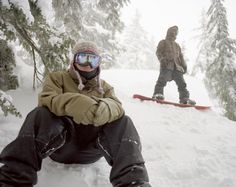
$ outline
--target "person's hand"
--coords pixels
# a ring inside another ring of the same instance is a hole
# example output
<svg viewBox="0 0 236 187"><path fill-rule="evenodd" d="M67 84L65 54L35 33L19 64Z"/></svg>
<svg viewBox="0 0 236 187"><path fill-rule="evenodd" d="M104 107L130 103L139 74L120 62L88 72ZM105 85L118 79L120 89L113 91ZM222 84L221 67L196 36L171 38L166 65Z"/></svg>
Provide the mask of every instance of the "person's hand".
<svg viewBox="0 0 236 187"><path fill-rule="evenodd" d="M95 113L94 120L94 126L100 126L105 124L109 121L110 117L110 113L108 105L105 102L101 101L100 101L97 109Z"/></svg>
<svg viewBox="0 0 236 187"><path fill-rule="evenodd" d="M80 121L76 121L76 118L73 120L78 123L78 122L84 124L82 125L86 125L91 124L95 126L100 126L105 124L109 121L110 113L108 105L104 102L103 101L99 101L99 103L95 105L92 105L88 110L83 116L82 120Z"/></svg>
<svg viewBox="0 0 236 187"><path fill-rule="evenodd" d="M74 121L78 123L78 124L82 123L84 125L93 124L93 120L94 120L95 113L98 107L97 105L92 105L85 114L84 114L82 119L78 118L80 119L76 119L77 116L75 116Z"/></svg>

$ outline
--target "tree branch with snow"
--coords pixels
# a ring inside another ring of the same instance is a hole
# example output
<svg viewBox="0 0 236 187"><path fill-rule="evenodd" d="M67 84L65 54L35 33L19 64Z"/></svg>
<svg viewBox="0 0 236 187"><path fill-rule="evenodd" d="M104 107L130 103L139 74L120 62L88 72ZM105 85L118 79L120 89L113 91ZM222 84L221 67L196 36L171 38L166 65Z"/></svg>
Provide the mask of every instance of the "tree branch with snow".
<svg viewBox="0 0 236 187"><path fill-rule="evenodd" d="M18 111L17 111L16 107L12 104L12 100L11 96L7 95L6 93L1 90L0 91L0 105L1 109L3 112L4 116L8 116L9 113L16 116L16 117L20 117L21 118L22 116L20 112Z"/></svg>

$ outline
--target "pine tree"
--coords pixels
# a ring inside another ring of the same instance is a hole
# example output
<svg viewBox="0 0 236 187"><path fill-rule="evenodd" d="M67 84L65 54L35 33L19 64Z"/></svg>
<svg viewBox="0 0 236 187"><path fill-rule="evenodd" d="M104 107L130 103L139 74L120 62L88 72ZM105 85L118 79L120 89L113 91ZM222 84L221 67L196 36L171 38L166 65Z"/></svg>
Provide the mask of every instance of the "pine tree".
<svg viewBox="0 0 236 187"><path fill-rule="evenodd" d="M156 46L153 38L149 39L147 33L143 28L140 22L141 18L141 17L140 13L136 10L136 12L132 21L130 25L127 26L123 33L124 33L122 43L124 51L125 52L120 53L118 66L122 68L143 69L149 69L156 68L157 66L157 60L155 54Z"/></svg>
<svg viewBox="0 0 236 187"><path fill-rule="evenodd" d="M116 33L121 31L124 26L120 19L120 12L121 8L129 2L129 0L97 0L99 1L89 0L85 1L79 0L71 1L63 0L59 1L57 0L53 0L53 7L55 11L55 17L58 25L65 25L65 31L72 41L83 40L87 40L94 41L101 49L104 64L102 64L103 68L108 68L112 66L120 49L119 48L116 41Z"/></svg>
<svg viewBox="0 0 236 187"><path fill-rule="evenodd" d="M119 50L116 40L116 33L121 31L124 25L120 19L120 9L127 4L130 0L99 0L95 1L91 0L86 1L80 0L71 1L63 0L52 0L52 6L55 12L55 16L56 24L53 18L51 18L50 23L42 13L43 12L38 4L38 1L30 0L23 0L26 5L28 2L29 12L20 6L20 2L12 1L4 1L4 5L0 0L0 27L4 37L8 41L19 41L21 46L31 55L33 64L35 69L34 75L34 79L40 80L41 74L45 75L48 72L62 69L68 66L70 49L78 39L91 40L97 43L97 45L101 47L103 58L106 63L102 65L108 69L114 62ZM43 69L43 72L39 72Z"/></svg>
<svg viewBox="0 0 236 187"><path fill-rule="evenodd" d="M197 39L199 39L199 45L198 43L199 51L196 60L195 65L194 63L193 69L191 74L194 76L198 73L204 73L209 60L211 60L211 42L213 37L207 30L207 17L206 12L207 11L203 10L201 16L200 24L201 24L199 28L197 28L197 31L201 33L197 36Z"/></svg>
<svg viewBox="0 0 236 187"><path fill-rule="evenodd" d="M59 35L48 25L37 4L37 1L29 0L23 3L28 3L29 11L26 11L24 6L21 6L21 2L13 1L0 1L0 41L1 48L0 50L1 54L0 58L1 62L0 67L0 78L1 84L0 89L5 90L11 89L15 89L18 85L17 77L12 74L15 63L15 59L13 53L7 44L12 41L15 43L18 43L31 55L32 63L34 67L33 87L35 88L36 79L40 81L40 74L45 74L50 71L57 69L62 69L68 61L67 57L69 45L67 45L67 40L63 39L62 35ZM1 92L0 106L6 117L9 113L18 116L22 116L17 110L12 102L8 98L11 96L5 97L6 93ZM39 69L43 69L43 72L40 73ZM40 68L41 64L43 64L43 68Z"/></svg>
<svg viewBox="0 0 236 187"><path fill-rule="evenodd" d="M29 53L32 59L32 63L34 66L34 80L40 80L40 74L44 74L44 76L48 72L65 68L68 64L69 60L68 53L70 42L66 35L59 33L47 23L47 21L43 15L41 10L38 5L38 1L28 0L29 12L23 9L18 2L14 1L4 1L5 5L0 2L0 27L2 32L1 37L8 41L19 41L20 45ZM43 69L43 72L40 73L39 69ZM39 68L39 67L43 65L43 68Z"/></svg>
<svg viewBox="0 0 236 187"><path fill-rule="evenodd" d="M204 81L211 95L217 98L220 104L223 108L226 116L232 120L236 120L236 78L235 80L236 70L235 58L236 52L236 41L229 38L227 15L226 9L223 4L224 0L213 0L209 8L207 13L209 20L208 20L206 33L210 36L208 40L206 40L205 46L208 45L207 51L208 57L205 62L205 77Z"/></svg>

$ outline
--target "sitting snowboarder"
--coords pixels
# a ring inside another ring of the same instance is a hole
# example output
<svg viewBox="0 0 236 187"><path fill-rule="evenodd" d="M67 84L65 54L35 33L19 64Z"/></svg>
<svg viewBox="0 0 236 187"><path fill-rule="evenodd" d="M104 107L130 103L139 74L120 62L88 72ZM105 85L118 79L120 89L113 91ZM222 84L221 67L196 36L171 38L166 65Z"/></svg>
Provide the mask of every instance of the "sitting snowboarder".
<svg viewBox="0 0 236 187"><path fill-rule="evenodd" d="M137 131L131 119L125 115L121 103L115 95L113 87L103 80L100 79L100 67L101 59L97 46L91 42L80 42L75 45L73 52L74 56L68 71L63 71L50 73L46 78L44 82L42 91L39 95L39 106L30 112L27 116L16 139L6 146L0 155L0 162L3 164L0 169L0 187L31 187L37 183L37 173L41 168L42 160L48 156L54 161L66 164L87 164L95 162L104 156L108 163L112 167L110 175L110 181L114 187L150 187L147 171L144 162L141 152L141 142Z"/></svg>

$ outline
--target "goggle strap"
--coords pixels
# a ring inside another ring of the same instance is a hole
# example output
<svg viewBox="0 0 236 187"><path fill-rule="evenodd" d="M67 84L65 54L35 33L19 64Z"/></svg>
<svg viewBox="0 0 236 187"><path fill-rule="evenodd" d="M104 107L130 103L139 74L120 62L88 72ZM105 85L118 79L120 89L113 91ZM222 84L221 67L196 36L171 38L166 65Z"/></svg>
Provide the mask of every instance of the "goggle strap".
<svg viewBox="0 0 236 187"><path fill-rule="evenodd" d="M74 56L73 64L74 63L76 62L77 52Z"/></svg>

